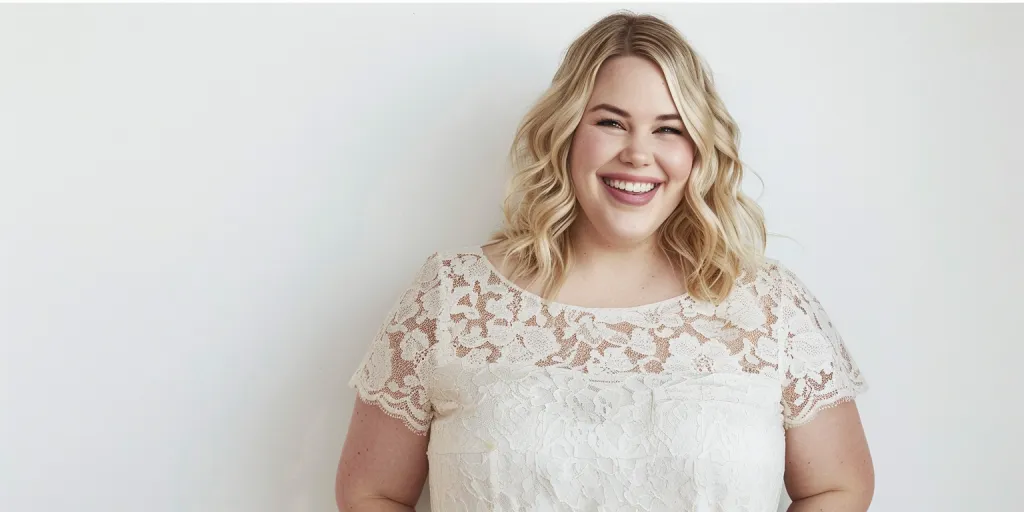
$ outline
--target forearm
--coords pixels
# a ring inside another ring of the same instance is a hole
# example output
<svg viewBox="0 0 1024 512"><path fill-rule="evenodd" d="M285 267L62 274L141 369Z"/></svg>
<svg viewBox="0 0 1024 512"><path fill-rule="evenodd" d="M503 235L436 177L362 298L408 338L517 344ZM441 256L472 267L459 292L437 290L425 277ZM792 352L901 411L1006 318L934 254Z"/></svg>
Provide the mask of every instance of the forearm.
<svg viewBox="0 0 1024 512"><path fill-rule="evenodd" d="M867 512L871 499L870 494L839 490L833 490L800 499L793 502L788 509L788 512Z"/></svg>

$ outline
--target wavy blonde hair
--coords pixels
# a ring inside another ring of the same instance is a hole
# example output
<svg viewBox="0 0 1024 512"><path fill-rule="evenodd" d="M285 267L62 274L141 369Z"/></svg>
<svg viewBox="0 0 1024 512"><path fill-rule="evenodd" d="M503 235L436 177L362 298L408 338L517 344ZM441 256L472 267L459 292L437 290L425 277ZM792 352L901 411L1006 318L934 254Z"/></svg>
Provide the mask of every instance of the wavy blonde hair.
<svg viewBox="0 0 1024 512"><path fill-rule="evenodd" d="M698 300L720 303L731 291L740 273L762 264L767 234L761 208L741 191L744 167L738 156L739 129L717 93L710 68L673 26L654 16L619 11L596 22L570 45L549 87L521 122L510 152L513 174L503 206L504 224L489 240L509 267L512 280L526 279L542 284L542 296L550 301L562 285L573 262L573 250L568 231L580 212L570 178L568 158L573 136L588 103L600 66L611 57L640 56L657 64L662 70L674 102L695 145L696 157L681 203L658 230L659 245L683 279L688 294Z"/></svg>

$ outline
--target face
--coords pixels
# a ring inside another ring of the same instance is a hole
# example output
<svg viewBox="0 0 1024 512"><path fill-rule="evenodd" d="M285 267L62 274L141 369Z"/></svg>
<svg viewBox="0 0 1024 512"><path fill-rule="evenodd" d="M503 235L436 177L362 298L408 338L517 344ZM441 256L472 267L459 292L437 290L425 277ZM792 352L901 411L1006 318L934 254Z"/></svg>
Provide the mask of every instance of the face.
<svg viewBox="0 0 1024 512"><path fill-rule="evenodd" d="M600 243L621 246L637 245L649 240L682 200L685 186L693 165L695 149L686 132L660 68L650 61L637 56L611 58L602 65L583 117L574 134L569 160L571 176L582 214L578 220L584 233L601 238Z"/></svg>

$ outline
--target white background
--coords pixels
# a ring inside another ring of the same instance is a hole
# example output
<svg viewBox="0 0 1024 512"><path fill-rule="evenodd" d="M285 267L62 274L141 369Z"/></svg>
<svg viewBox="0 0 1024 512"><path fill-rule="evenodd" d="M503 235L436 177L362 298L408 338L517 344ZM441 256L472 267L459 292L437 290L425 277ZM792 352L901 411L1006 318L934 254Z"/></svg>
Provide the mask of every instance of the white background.
<svg viewBox="0 0 1024 512"><path fill-rule="evenodd" d="M0 495L0 510L15 512L81 511L261 512L333 510L333 477L355 395L345 385L384 315L430 251L481 242L498 223L507 148L520 117L547 84L568 42L615 5L581 6L0 6ZM742 155L766 185L751 176L746 185L765 208L770 230L793 239L773 238L768 251L799 273L827 306L873 387L859 402L878 472L874 511L1012 510L1024 501L1022 270L1022 132L1024 77L1024 6L766 6L657 4L632 8L662 14L677 25L712 65L726 102L742 127Z"/></svg>

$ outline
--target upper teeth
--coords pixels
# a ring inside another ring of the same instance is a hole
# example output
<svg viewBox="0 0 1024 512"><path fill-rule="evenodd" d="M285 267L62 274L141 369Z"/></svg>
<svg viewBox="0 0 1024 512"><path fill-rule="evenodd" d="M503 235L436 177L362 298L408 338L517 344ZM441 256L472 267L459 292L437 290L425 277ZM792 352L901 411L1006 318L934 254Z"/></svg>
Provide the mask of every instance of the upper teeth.
<svg viewBox="0 0 1024 512"><path fill-rule="evenodd" d="M655 184L646 182L636 182L617 180L604 179L605 183L614 188L635 193L645 193L655 188Z"/></svg>

